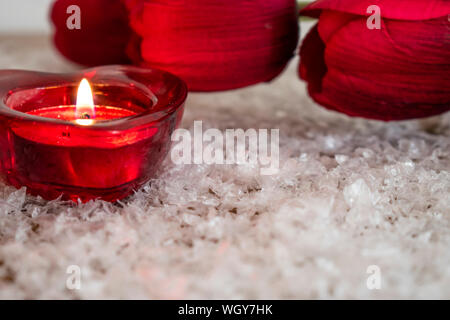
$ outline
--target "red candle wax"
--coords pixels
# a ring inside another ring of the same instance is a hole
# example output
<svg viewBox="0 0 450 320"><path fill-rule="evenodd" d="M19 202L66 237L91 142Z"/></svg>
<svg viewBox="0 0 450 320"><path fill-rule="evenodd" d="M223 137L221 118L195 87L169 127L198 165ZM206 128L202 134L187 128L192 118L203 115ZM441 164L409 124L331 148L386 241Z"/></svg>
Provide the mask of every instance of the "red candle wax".
<svg viewBox="0 0 450 320"><path fill-rule="evenodd" d="M75 123L80 119L76 117L76 108L75 104L70 106L59 106L42 108L33 110L26 112L28 114L43 117L62 120L69 121L74 121ZM95 122L116 119L122 118L134 115L137 113L127 109L118 107L108 106L94 106L95 113L95 117L92 122Z"/></svg>

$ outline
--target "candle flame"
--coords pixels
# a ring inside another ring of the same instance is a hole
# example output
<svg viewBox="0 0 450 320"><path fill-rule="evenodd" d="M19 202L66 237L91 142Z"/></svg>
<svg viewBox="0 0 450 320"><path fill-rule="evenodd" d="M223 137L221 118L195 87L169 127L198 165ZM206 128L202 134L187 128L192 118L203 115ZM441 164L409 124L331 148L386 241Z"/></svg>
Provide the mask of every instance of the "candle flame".
<svg viewBox="0 0 450 320"><path fill-rule="evenodd" d="M89 83L87 79L84 78L80 83L77 93L76 110L76 118L75 122L80 125L84 125L85 126L94 124L95 112L95 108L94 106L92 90Z"/></svg>

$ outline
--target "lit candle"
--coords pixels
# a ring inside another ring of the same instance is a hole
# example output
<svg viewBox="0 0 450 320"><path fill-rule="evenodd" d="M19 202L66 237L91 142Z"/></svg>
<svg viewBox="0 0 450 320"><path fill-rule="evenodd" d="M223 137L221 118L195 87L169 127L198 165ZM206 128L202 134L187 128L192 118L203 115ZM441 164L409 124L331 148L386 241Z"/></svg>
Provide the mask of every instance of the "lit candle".
<svg viewBox="0 0 450 320"><path fill-rule="evenodd" d="M95 115L95 108L93 100L92 90L90 86L88 81L84 78L80 83L77 94L76 109L76 118L75 122L80 125L91 125L94 123Z"/></svg>
<svg viewBox="0 0 450 320"><path fill-rule="evenodd" d="M6 181L17 187L26 186L29 193L51 199L61 196L65 199L88 201L97 198L112 201L125 197L152 178L170 147L170 136L181 120L187 90L183 81L167 72L128 66L110 66L86 70L81 74L59 75L22 71L0 71L0 170Z"/></svg>
<svg viewBox="0 0 450 320"><path fill-rule="evenodd" d="M76 101L76 105L69 105L53 106L35 109L27 112L27 114L49 118L71 121L79 125L86 126L92 125L96 122L108 120L112 120L126 117L136 115L136 112L128 109L118 107L99 105L94 105L94 99L91 87L87 79L84 78L80 83L77 90Z"/></svg>

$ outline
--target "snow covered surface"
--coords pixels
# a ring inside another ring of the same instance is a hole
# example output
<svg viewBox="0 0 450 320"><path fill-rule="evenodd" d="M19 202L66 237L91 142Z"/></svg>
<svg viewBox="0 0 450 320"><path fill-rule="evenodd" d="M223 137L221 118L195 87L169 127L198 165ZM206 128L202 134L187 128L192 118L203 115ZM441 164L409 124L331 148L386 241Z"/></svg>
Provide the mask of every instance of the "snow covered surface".
<svg viewBox="0 0 450 320"><path fill-rule="evenodd" d="M192 128L194 120L202 120L204 127L227 128L280 128L280 173L273 176L261 176L259 168L246 166L197 165L175 166L167 158L158 178L118 205L98 201L77 205L57 201L47 202L0 183L0 298L82 298L150 298L154 299L199 298L264 298L450 298L450 114L426 120L397 123L384 123L351 118L319 108L305 94L305 85L295 76L298 61L294 60L284 74L274 82L240 90L216 94L190 94L182 127ZM46 37L16 37L0 36L0 68L24 68L52 71L66 71L75 68L55 55ZM81 267L81 290L70 290L66 288L67 269L71 264ZM367 267L377 265L381 272L381 290L369 290L366 284L368 278Z"/></svg>

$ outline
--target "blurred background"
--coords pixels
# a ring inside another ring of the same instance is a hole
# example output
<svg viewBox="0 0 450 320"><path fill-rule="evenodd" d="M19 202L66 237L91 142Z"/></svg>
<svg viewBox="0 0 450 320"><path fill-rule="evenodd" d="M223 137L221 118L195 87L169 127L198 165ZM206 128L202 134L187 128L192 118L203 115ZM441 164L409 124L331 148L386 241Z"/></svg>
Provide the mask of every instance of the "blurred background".
<svg viewBox="0 0 450 320"><path fill-rule="evenodd" d="M0 3L0 32L3 33L17 34L24 33L49 33L51 29L48 17L49 13L49 8L52 0L16 0L12 1L2 0Z"/></svg>

